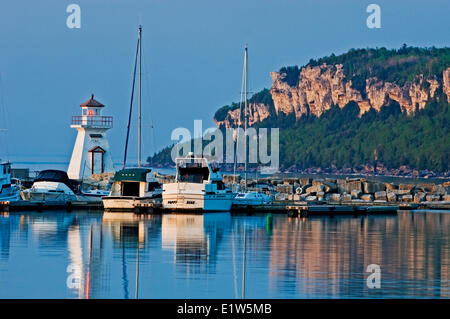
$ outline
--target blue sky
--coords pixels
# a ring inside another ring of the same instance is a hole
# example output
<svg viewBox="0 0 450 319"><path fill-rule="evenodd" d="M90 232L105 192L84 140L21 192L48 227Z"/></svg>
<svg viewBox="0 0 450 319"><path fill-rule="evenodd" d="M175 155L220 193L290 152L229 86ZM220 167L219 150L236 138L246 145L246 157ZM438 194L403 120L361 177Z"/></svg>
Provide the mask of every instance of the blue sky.
<svg viewBox="0 0 450 319"><path fill-rule="evenodd" d="M144 1L92 0L55 0L23 1L0 2L0 65L2 105L0 105L0 129L7 127L8 133L0 132L0 158L7 156L12 160L69 160L77 132L69 127L71 115L80 115L79 105L93 93L97 99L106 105L104 115L114 115L114 128L108 133L114 159L118 161L122 158L130 96L133 61L139 23L143 25L143 39L144 67L143 82L144 150L145 156L169 144L171 131L177 127L186 127L192 130L194 119L203 119L203 129L214 126L212 118L217 108L239 99L244 45L249 44L250 91L256 92L272 85L269 73L287 65L303 65L313 58L346 52L349 48L378 47L398 48L404 43L416 46L449 46L450 2L446 0L399 0L395 1L331 0L226 0L148 0ZM381 29L368 29L366 8L371 2L381 6ZM81 7L81 29L68 29L66 7L73 2ZM137 116L134 112L130 153L130 160L137 158L136 125ZM150 130L150 120L155 126Z"/></svg>

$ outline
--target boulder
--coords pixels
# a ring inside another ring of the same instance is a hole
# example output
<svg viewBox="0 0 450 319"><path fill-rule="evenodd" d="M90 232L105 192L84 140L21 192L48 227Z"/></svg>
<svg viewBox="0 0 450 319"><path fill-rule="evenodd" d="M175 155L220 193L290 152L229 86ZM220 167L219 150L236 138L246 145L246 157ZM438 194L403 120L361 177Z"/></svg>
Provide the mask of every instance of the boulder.
<svg viewBox="0 0 450 319"><path fill-rule="evenodd" d="M401 195L407 195L411 193L411 190L406 190L394 189L389 191L395 194L400 196Z"/></svg>
<svg viewBox="0 0 450 319"><path fill-rule="evenodd" d="M386 191L377 191L379 192L375 192L374 195L375 200L382 200L386 201L387 199L387 195Z"/></svg>
<svg viewBox="0 0 450 319"><path fill-rule="evenodd" d="M389 192L388 191L386 198L387 196L387 201L392 202L396 202L397 200L397 195L395 193Z"/></svg>
<svg viewBox="0 0 450 319"><path fill-rule="evenodd" d="M445 195L447 193L446 188L442 185L436 185L433 189L433 191L432 191L434 195Z"/></svg>
<svg viewBox="0 0 450 319"><path fill-rule="evenodd" d="M351 193L352 190L357 190L362 191L362 184L360 180L346 180L338 179L337 182L337 189L339 193L345 193L343 192Z"/></svg>
<svg viewBox="0 0 450 319"><path fill-rule="evenodd" d="M426 201L440 201L441 195L426 195Z"/></svg>
<svg viewBox="0 0 450 319"><path fill-rule="evenodd" d="M399 186L399 190L406 190L411 191L414 187L414 185L412 184L400 184Z"/></svg>
<svg viewBox="0 0 450 319"><path fill-rule="evenodd" d="M276 192L279 193L283 193L292 194L294 193L294 189L293 185L290 185L280 184L276 186Z"/></svg>
<svg viewBox="0 0 450 319"><path fill-rule="evenodd" d="M409 195L402 195L401 197L401 201L404 202L411 202L413 201L413 197L410 193Z"/></svg>
<svg viewBox="0 0 450 319"><path fill-rule="evenodd" d="M416 194L415 192L414 199L414 203L419 203L425 200L426 196L427 195L423 192L417 192Z"/></svg>
<svg viewBox="0 0 450 319"><path fill-rule="evenodd" d="M444 182L443 185L445 187L450 187L450 181L446 181L448 182Z"/></svg>
<svg viewBox="0 0 450 319"><path fill-rule="evenodd" d="M390 183L384 183L385 187L385 188L387 191L395 189L398 189L398 186L394 185L396 184Z"/></svg>
<svg viewBox="0 0 450 319"><path fill-rule="evenodd" d="M359 190L352 190L351 193L351 197L355 199L361 198L360 197L362 194L363 193Z"/></svg>
<svg viewBox="0 0 450 319"><path fill-rule="evenodd" d="M447 194L443 196L443 201L450 201L450 194Z"/></svg>
<svg viewBox="0 0 450 319"><path fill-rule="evenodd" d="M327 192L333 192L337 191L337 185L334 183L332 183L323 179L319 179L317 180L313 180L312 182L312 186L316 186L321 185L324 187L324 191Z"/></svg>
<svg viewBox="0 0 450 319"><path fill-rule="evenodd" d="M364 194L362 195L361 195L360 199L364 201L373 201L373 196L370 194Z"/></svg>
<svg viewBox="0 0 450 319"><path fill-rule="evenodd" d="M307 193L311 193L314 194L318 192L322 192L324 191L324 187L323 185L319 185L317 184L307 188L306 191Z"/></svg>
<svg viewBox="0 0 450 319"><path fill-rule="evenodd" d="M420 183L422 184L417 184L415 188L420 191L427 193L431 193L433 190L435 186L434 184L430 183Z"/></svg>
<svg viewBox="0 0 450 319"><path fill-rule="evenodd" d="M335 193L330 193L332 194L328 194L328 199L331 201L340 201L341 199L341 194Z"/></svg>
<svg viewBox="0 0 450 319"><path fill-rule="evenodd" d="M345 193L342 195L342 200L345 201L351 201L352 199L352 198L351 194Z"/></svg>
<svg viewBox="0 0 450 319"><path fill-rule="evenodd" d="M386 187L384 183L374 182L365 182L363 183L364 187L364 193L369 194L369 193L373 193L381 191L385 191Z"/></svg>

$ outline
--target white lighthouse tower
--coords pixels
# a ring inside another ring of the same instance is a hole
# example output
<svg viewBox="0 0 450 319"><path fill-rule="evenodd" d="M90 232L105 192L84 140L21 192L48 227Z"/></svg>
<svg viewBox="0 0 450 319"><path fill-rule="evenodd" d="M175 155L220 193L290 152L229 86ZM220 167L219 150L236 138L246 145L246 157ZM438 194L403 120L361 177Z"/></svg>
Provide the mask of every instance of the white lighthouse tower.
<svg viewBox="0 0 450 319"><path fill-rule="evenodd" d="M82 116L72 116L71 128L75 128L78 132L70 163L68 170L68 178L82 180L80 179L90 178L92 174L98 174L115 171L110 151L106 133L108 129L112 128L113 124L113 116L102 116L101 113L104 105L94 99L93 93L89 100L80 105L82 109Z"/></svg>

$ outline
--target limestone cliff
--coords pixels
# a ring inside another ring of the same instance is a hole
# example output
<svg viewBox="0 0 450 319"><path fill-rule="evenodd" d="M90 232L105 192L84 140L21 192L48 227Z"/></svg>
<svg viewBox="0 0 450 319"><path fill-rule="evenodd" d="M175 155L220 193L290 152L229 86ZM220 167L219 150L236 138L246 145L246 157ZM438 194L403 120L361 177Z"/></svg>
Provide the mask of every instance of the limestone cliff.
<svg viewBox="0 0 450 319"><path fill-rule="evenodd" d="M301 68L295 85L285 79L288 75L284 72L270 72L273 82L270 92L273 102L275 117L281 113L288 115L293 113L297 119L304 115L310 114L319 117L335 104L342 108L352 101L358 104L361 116L372 108L377 111L392 101L396 101L400 106L401 110L412 116L417 110L423 109L430 98L434 97L437 89L442 85L442 89L450 102L450 67L444 70L441 76L435 76L431 78L425 78L423 74L419 74L411 81L407 81L401 85L393 82L383 81L375 77L366 78L365 89L359 90L354 88L351 80L346 78L342 64L329 65L324 63L316 66L308 66ZM271 106L263 103L250 103L249 112L249 126L259 122L271 116L270 111ZM215 119L217 126L233 127L238 124L240 113L239 109L229 110L224 119Z"/></svg>

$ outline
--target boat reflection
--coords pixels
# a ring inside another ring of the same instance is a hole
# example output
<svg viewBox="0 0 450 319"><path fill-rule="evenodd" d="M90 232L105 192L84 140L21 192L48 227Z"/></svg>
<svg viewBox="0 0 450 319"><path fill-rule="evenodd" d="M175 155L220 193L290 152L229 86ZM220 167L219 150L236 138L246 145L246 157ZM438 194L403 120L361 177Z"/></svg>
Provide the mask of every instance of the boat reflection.
<svg viewBox="0 0 450 319"><path fill-rule="evenodd" d="M189 214L182 214L178 213L163 215L161 228L162 248L166 250L170 250L174 251L174 261L176 265L184 266L189 265L202 265L211 261L215 261L218 247L224 235L224 231L230 227L231 223L231 215L228 213ZM194 271L199 271L203 268L198 267L190 269Z"/></svg>

